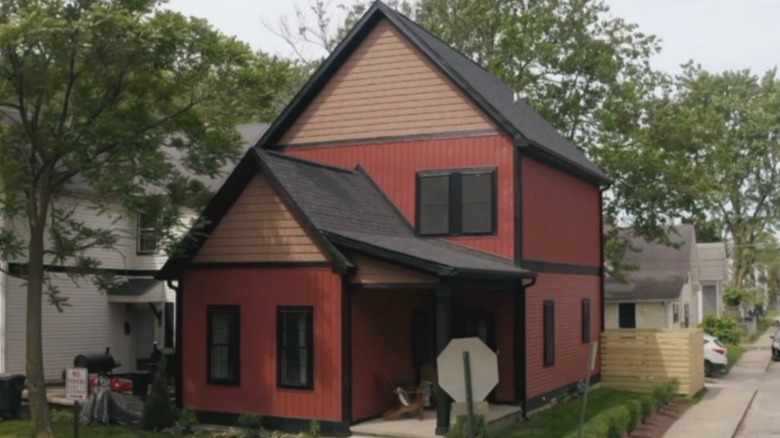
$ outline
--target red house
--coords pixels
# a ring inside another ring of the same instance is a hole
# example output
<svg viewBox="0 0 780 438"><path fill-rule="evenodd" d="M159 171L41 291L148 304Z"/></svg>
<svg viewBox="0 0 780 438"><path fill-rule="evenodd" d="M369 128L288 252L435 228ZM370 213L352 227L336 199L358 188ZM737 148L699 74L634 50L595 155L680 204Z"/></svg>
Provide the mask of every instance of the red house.
<svg viewBox="0 0 780 438"><path fill-rule="evenodd" d="M203 213L207 228L189 235L185 255L168 260L161 275L177 284L178 350L181 354L177 397L185 408L195 410L208 420L233 420L240 412L260 412L269 428L306 429L310 419L317 419L327 434L349 435L350 425L379 415L394 403L387 382L405 375L413 379L453 337L479 336L498 353L500 381L490 401L517 404L527 413L574 389L583 377L590 340L597 340L603 327L602 292L601 189L608 177L495 76L380 1L371 7L260 140L249 150ZM437 433L445 434L450 421L447 395L437 392Z"/></svg>

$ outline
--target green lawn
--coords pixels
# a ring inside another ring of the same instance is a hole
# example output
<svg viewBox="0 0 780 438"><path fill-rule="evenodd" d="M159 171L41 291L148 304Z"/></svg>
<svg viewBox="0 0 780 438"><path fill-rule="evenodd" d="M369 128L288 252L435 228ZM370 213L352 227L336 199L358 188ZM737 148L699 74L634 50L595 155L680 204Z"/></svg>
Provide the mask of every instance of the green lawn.
<svg viewBox="0 0 780 438"><path fill-rule="evenodd" d="M517 437L528 438L546 438L561 437L576 430L579 423L582 399L577 397L533 416L527 421L517 423L497 434L495 438L513 438ZM636 393L605 388L600 388L591 392L589 396L586 420L601 411L616 405L623 404L626 400L637 397Z"/></svg>
<svg viewBox="0 0 780 438"><path fill-rule="evenodd" d="M739 345L731 344L726 344L727 350L728 351L727 355L728 361L727 368L727 372L734 366L741 357L745 351L745 348Z"/></svg>
<svg viewBox="0 0 780 438"><path fill-rule="evenodd" d="M172 435L164 433L153 433L129 427L115 426L89 425L91 426L81 426L81 438L161 438L165 437L170 438ZM26 437L30 435L31 427L30 421L24 420L19 421L12 421L0 422L0 438L13 438ZM73 422L56 422L54 425L55 435L59 438L73 438Z"/></svg>

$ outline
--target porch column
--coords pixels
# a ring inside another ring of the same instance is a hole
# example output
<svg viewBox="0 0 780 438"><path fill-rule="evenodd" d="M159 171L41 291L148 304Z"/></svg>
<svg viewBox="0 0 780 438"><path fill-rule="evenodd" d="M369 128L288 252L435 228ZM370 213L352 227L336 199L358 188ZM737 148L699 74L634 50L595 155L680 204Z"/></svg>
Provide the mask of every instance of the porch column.
<svg viewBox="0 0 780 438"><path fill-rule="evenodd" d="M436 326L436 351L437 357L447 345L451 339L451 311L452 289L451 285L444 283L437 285L435 290ZM449 429L450 421L450 397L438 385L436 388L437 412L436 435L442 436L446 435Z"/></svg>

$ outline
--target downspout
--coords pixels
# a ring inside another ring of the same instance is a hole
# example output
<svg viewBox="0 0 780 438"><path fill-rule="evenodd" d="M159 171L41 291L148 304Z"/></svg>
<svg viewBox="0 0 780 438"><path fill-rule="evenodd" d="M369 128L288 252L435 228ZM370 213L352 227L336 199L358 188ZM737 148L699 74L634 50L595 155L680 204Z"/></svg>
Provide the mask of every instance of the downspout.
<svg viewBox="0 0 780 438"><path fill-rule="evenodd" d="M522 356L522 366L520 387L522 392L521 397L521 403L522 415L525 420L528 420L527 376L527 353L526 330L527 326L526 321L526 290L535 285L538 277L533 277L530 282L521 286L521 293L519 298L520 302L520 307L522 314L522 335L519 337L523 344L518 353ZM516 314L515 321L515 325L519 324L518 319ZM519 330L516 329L515 333L518 334Z"/></svg>
<svg viewBox="0 0 780 438"><path fill-rule="evenodd" d="M181 409L183 405L183 356L182 352L183 348L182 341L183 332L182 327L183 316L182 293L183 282L182 275L179 273L179 277L176 281L176 285L171 279L167 279L166 283L168 287L174 290L175 294L175 317L174 328L175 332L174 347L176 361L175 368L175 390L174 394L176 408Z"/></svg>
<svg viewBox="0 0 780 438"><path fill-rule="evenodd" d="M6 313L6 301L8 285L7 282L8 276L4 273L8 271L6 261L0 261L0 373L4 373L6 368L6 338L7 334L6 327L7 316Z"/></svg>

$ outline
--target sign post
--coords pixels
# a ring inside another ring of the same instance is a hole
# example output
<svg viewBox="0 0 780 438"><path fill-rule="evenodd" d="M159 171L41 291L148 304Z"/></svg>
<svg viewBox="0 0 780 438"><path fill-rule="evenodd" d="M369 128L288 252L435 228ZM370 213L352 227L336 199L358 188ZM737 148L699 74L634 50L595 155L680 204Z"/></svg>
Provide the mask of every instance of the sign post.
<svg viewBox="0 0 780 438"><path fill-rule="evenodd" d="M79 419L80 415L81 403L87 401L88 395L88 370L85 368L68 368L66 371L66 398L74 402L73 406L74 410L74 438L80 438L80 423Z"/></svg>
<svg viewBox="0 0 780 438"><path fill-rule="evenodd" d="M598 341L591 342L591 347L589 356L588 367L585 386L582 406L580 420L578 429L577 438L580 438L585 419L587 402L592 371L595 369L595 365L597 356L598 348Z"/></svg>
<svg viewBox="0 0 780 438"><path fill-rule="evenodd" d="M469 438L475 438L475 423L474 416L473 395L469 351L463 351L463 358L464 374L466 389L466 399L468 416L469 426Z"/></svg>

